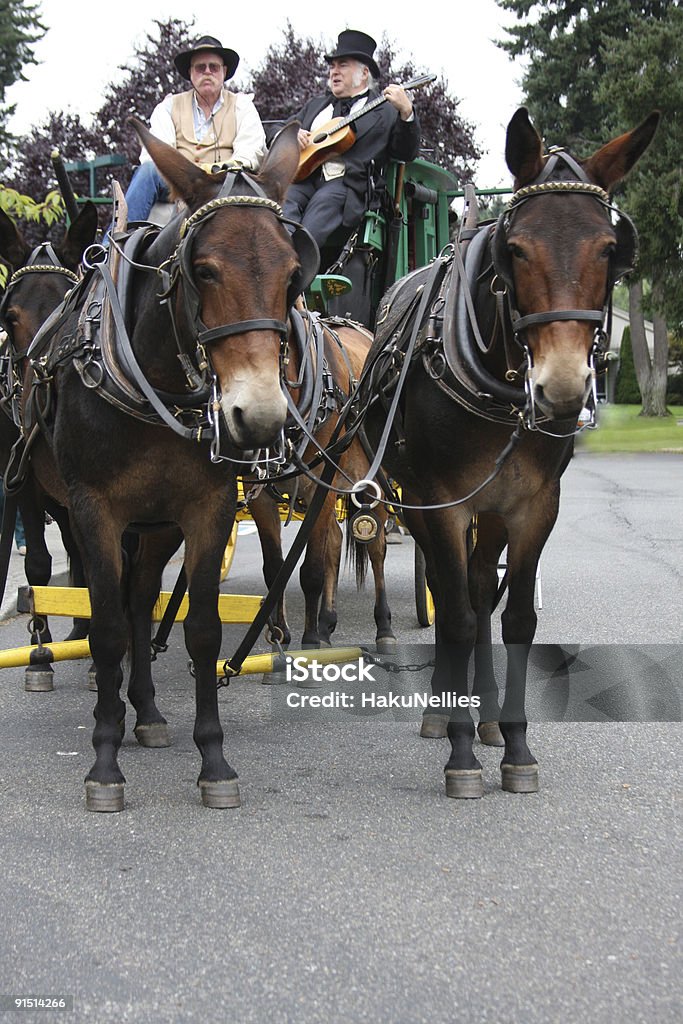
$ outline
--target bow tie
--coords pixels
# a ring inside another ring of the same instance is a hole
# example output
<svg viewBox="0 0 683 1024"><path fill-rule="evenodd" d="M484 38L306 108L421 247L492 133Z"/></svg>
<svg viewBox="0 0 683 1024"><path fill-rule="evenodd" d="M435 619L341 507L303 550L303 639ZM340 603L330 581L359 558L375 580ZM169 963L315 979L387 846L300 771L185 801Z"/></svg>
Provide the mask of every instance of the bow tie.
<svg viewBox="0 0 683 1024"><path fill-rule="evenodd" d="M369 90L351 97L338 98L334 101L333 112L334 117L347 117L353 105L358 101L368 96Z"/></svg>

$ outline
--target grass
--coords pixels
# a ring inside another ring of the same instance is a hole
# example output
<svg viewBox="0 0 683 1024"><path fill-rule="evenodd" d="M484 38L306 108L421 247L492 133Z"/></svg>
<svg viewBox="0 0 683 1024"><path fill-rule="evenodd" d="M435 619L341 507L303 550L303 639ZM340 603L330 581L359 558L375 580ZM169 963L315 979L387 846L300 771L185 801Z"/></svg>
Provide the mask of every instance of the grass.
<svg viewBox="0 0 683 1024"><path fill-rule="evenodd" d="M639 415L641 407L637 405L611 405L598 407L598 428L594 430L586 430L579 436L578 444L583 450L599 452L625 452L670 451L683 453L683 406L669 406L670 416L663 418L655 418L643 417Z"/></svg>

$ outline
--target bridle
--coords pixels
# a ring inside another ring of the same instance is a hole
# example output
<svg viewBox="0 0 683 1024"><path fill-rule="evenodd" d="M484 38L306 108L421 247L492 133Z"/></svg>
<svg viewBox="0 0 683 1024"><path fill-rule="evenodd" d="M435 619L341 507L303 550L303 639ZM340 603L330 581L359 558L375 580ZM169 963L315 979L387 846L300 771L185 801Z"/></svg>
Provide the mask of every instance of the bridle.
<svg viewBox="0 0 683 1024"><path fill-rule="evenodd" d="M514 338L523 349L526 361L525 388L527 399L527 427L538 430L532 381L533 354L523 335L529 327L560 321L580 321L594 324L594 336L588 358L592 392L591 424L597 403L595 359L606 350L611 328L612 291L617 281L634 267L637 256L637 233L632 221L611 202L609 195L603 188L589 181L581 165L564 149L553 147L542 172L536 181L516 191L499 217L495 228L492 247L493 263L496 278L503 282ZM616 234L617 246L611 257L605 298L602 309L563 309L520 315L515 290L507 239L516 211L536 197L549 194L582 194L592 197L605 208L608 221ZM571 179L552 178L564 165L575 177ZM609 217L612 212L617 215L617 221L614 225Z"/></svg>
<svg viewBox="0 0 683 1024"><path fill-rule="evenodd" d="M242 171L228 172L218 195L203 205L184 221L180 229L180 240L171 256L157 269L162 279L162 299L166 302L178 346L181 350L180 335L172 296L182 280L182 305L186 321L196 342L196 355L198 366L207 368L211 377L211 396L208 407L211 424L211 461L216 462L226 460L234 462L245 462L220 453L220 419L217 378L212 366L207 346L234 335L257 331L273 331L279 336L281 371L287 356L289 327L286 321L267 317L227 323L208 329L201 318L201 301L192 270L192 252L198 230L223 209L259 209L272 213L281 225L292 225L294 230L290 238L299 259L299 266L290 283L287 296L287 309L291 307L297 295L306 289L318 271L319 255L315 241L301 225L285 217L280 204L266 196L258 183ZM245 184L252 194L235 193L234 189ZM254 459L247 459L248 464L253 465Z"/></svg>
<svg viewBox="0 0 683 1024"><path fill-rule="evenodd" d="M20 351L16 350L12 327L6 320L14 289L23 279L32 274L58 274L74 286L80 282L80 276L62 265L51 243L44 242L35 247L24 266L16 270L9 279L0 303L0 325L6 331L9 342L0 375L0 392L2 396L0 404L19 429L21 429L20 398L22 383L17 368L19 361L26 357L28 350Z"/></svg>
<svg viewBox="0 0 683 1024"><path fill-rule="evenodd" d="M66 277L74 284L78 284L80 279L77 274L62 265L51 243L45 242L38 245L32 252L25 265L14 272L7 283L0 305L0 322L7 330L6 316L13 288L27 275L39 273L43 274L47 273L58 274ZM15 353L15 358L22 358L26 353Z"/></svg>

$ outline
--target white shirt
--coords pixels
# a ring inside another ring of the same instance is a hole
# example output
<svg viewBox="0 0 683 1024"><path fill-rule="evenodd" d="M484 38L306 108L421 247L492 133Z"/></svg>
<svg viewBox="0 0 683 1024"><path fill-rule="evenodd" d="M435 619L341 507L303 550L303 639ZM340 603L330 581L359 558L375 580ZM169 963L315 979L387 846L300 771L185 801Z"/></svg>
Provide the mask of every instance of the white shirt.
<svg viewBox="0 0 683 1024"><path fill-rule="evenodd" d="M250 95L239 93L235 93L235 104L236 132L233 148L233 159L240 162L246 169L258 170L266 151L266 141L262 124ZM154 136L174 147L176 143L176 130L172 119L173 95L169 94L155 107L150 119L150 130ZM206 117L193 94L192 101L196 141L202 140L211 127L211 119ZM140 163L152 160L144 146L141 150ZM213 115L223 106L222 92L213 108Z"/></svg>

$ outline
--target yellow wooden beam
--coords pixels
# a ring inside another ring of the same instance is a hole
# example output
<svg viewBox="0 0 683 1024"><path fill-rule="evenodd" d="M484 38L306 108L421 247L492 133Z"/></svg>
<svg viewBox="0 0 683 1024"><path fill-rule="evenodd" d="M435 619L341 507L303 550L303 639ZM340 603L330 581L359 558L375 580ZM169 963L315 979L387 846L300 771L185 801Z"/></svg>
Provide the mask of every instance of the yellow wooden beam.
<svg viewBox="0 0 683 1024"><path fill-rule="evenodd" d="M34 587L29 589L28 596L32 603L33 614L89 618L91 614L90 600L87 588L51 587ZM221 594L218 600L218 609L223 624L251 623L258 611L262 600L260 596ZM153 610L152 621L160 621L171 596L170 592L162 592ZM184 621L189 605L187 594L182 602L175 621Z"/></svg>
<svg viewBox="0 0 683 1024"><path fill-rule="evenodd" d="M314 661L320 664L343 663L356 660L362 657L363 651L358 646L348 648L326 648L318 650L310 650L288 651L285 656L272 653L252 655L244 660L240 675L262 674L277 671L285 671L286 659L302 659L306 665ZM88 658L91 654L88 639L69 641L54 641L42 647L50 653L50 661L55 662ZM0 669L27 666L31 663L31 655L39 649L36 645L0 651ZM216 670L217 678L223 677L224 659L217 663Z"/></svg>

